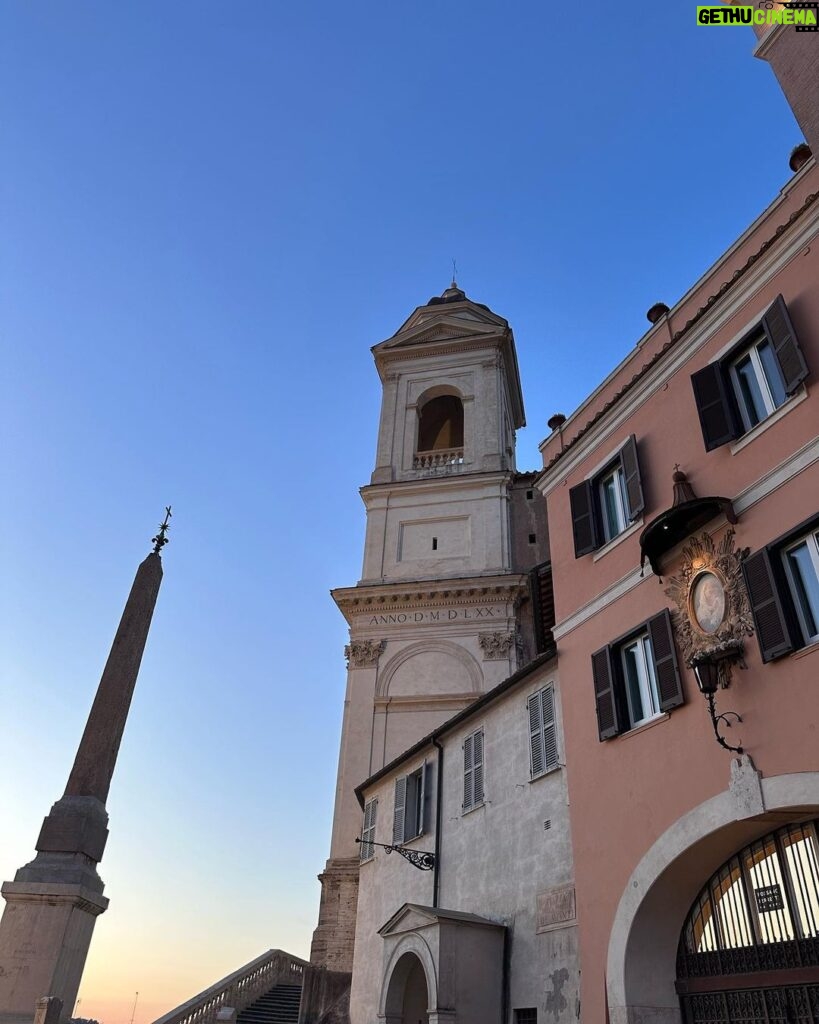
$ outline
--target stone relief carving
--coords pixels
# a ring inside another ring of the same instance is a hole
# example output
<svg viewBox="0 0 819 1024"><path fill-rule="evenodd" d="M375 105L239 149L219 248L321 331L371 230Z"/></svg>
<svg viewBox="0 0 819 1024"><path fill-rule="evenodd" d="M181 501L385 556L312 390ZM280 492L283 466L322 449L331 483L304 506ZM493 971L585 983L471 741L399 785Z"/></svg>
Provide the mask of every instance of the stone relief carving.
<svg viewBox="0 0 819 1024"><path fill-rule="evenodd" d="M380 656L386 647L386 640L363 640L354 642L344 647L344 655L349 667L357 668L364 667L371 667L377 665Z"/></svg>
<svg viewBox="0 0 819 1024"><path fill-rule="evenodd" d="M511 649L517 651L517 637L515 633L492 632L479 634L479 643L485 660L504 660L509 658Z"/></svg>
<svg viewBox="0 0 819 1024"><path fill-rule="evenodd" d="M707 532L690 541L682 550L683 560L680 573L670 578L665 593L678 607L671 615L677 641L686 666L693 667L703 659L724 659L725 667L723 685L727 686L730 680L730 661L735 660L742 664L743 637L754 633L753 619L742 574L742 561L748 556L749 548L734 549L734 530L728 530L718 545Z"/></svg>

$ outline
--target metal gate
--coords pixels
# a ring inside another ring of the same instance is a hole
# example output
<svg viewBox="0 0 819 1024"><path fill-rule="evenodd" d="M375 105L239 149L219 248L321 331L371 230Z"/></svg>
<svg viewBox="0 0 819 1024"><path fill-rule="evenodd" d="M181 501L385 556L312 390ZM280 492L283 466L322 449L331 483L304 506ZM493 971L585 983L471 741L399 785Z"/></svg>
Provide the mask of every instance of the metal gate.
<svg viewBox="0 0 819 1024"><path fill-rule="evenodd" d="M816 820L782 828L752 843L726 862L710 879L691 908L682 931L677 962L677 987L686 1024L819 1024L819 845Z"/></svg>

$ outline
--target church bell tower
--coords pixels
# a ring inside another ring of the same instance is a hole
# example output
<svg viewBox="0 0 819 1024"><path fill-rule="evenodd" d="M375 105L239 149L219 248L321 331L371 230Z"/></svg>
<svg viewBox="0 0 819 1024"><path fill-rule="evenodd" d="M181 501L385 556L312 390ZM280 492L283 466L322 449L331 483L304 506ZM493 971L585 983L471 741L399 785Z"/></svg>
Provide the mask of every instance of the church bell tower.
<svg viewBox="0 0 819 1024"><path fill-rule="evenodd" d="M545 518L539 539L523 494L532 499L532 474L516 474L515 431L526 423L513 335L508 322L484 305L470 300L454 282L445 292L416 309L395 334L372 349L383 390L375 466L370 483L361 489L367 520L362 578L356 586L334 590L333 597L349 625L350 642L345 651L348 672L330 856L323 874L320 912L311 952L313 962L336 971L351 971L358 885L358 846L362 815L354 788L458 711L513 673L523 657L518 608L528 591L527 572L547 548Z"/></svg>

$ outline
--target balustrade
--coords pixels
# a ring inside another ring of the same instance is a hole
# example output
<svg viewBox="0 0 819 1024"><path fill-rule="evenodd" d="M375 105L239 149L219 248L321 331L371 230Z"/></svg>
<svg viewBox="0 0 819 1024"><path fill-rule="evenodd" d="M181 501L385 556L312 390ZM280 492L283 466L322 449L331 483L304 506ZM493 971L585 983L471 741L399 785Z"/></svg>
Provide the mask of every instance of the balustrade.
<svg viewBox="0 0 819 1024"><path fill-rule="evenodd" d="M417 470L427 470L443 468L455 471L464 464L464 451L462 447L452 449L443 449L427 451L420 451L415 454L412 467Z"/></svg>
<svg viewBox="0 0 819 1024"><path fill-rule="evenodd" d="M224 1007L230 1007L240 1012L277 984L301 984L305 967L309 964L280 950L270 950L158 1019L153 1024L213 1024L218 1013Z"/></svg>

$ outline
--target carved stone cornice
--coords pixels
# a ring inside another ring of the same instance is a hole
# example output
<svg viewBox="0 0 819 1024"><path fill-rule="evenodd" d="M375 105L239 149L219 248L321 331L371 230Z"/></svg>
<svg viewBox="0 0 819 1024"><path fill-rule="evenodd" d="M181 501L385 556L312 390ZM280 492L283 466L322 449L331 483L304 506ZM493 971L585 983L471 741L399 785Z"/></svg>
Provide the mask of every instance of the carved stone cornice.
<svg viewBox="0 0 819 1024"><path fill-rule="evenodd" d="M492 632L479 634L478 640L482 651L484 660L507 660L510 656L510 652L517 649L517 633Z"/></svg>
<svg viewBox="0 0 819 1024"><path fill-rule="evenodd" d="M342 613L349 622L353 616L371 612L375 613L455 606L474 606L492 603L510 603L515 610L528 592L528 576L521 574L503 575L453 580L363 585L355 587L334 589L331 594Z"/></svg>
<svg viewBox="0 0 819 1024"><path fill-rule="evenodd" d="M377 665L380 655L386 647L386 640L379 640L368 639L353 641L344 647L344 655L347 660L348 667L354 668L373 667Z"/></svg>

